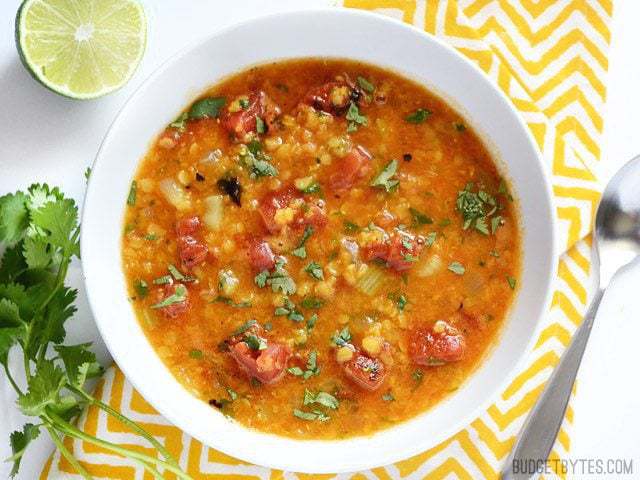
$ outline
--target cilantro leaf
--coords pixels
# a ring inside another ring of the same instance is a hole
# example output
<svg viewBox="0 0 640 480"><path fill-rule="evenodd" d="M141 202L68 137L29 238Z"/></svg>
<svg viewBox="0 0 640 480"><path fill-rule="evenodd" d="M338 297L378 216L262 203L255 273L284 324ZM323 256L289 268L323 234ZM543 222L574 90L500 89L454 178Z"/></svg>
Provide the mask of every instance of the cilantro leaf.
<svg viewBox="0 0 640 480"><path fill-rule="evenodd" d="M14 244L22 238L28 226L29 220L28 211L26 206L27 196L21 192L17 192L14 194L6 194L0 198L0 242L5 242L9 244Z"/></svg>
<svg viewBox="0 0 640 480"><path fill-rule="evenodd" d="M97 362L95 354L89 350L90 343L77 344L79 345L66 346L58 345L54 347L64 364L68 380L71 385L81 388L87 379L100 376L103 372L102 366Z"/></svg>
<svg viewBox="0 0 640 480"><path fill-rule="evenodd" d="M366 116L361 114L357 105L353 102L351 102L345 117L348 122L347 132L351 133L357 130L359 126L365 126L368 124L368 120Z"/></svg>
<svg viewBox="0 0 640 480"><path fill-rule="evenodd" d="M365 78L361 76L357 76L357 82L360 87L366 92L368 93L372 93L375 91L375 87L370 81Z"/></svg>
<svg viewBox="0 0 640 480"><path fill-rule="evenodd" d="M448 267L448 270L458 275L463 275L465 272L465 268L461 263L457 262L451 262Z"/></svg>
<svg viewBox="0 0 640 480"><path fill-rule="evenodd" d="M65 256L79 255L78 230L78 214L77 207L74 200L65 198L49 202L37 209L31 211L31 220L35 227L41 229L45 232L47 241L56 247L61 248Z"/></svg>
<svg viewBox="0 0 640 480"><path fill-rule="evenodd" d="M28 416L38 416L42 414L47 406L58 403L60 399L59 394L66 381L64 372L50 360L44 360L38 366L35 373L28 382L28 389L26 393L18 397L17 403L22 413Z"/></svg>
<svg viewBox="0 0 640 480"><path fill-rule="evenodd" d="M154 304L149 308L156 309L163 308L174 304L183 302L186 300L187 290L184 285L178 284L175 289L174 293L170 295L158 303Z"/></svg>
<svg viewBox="0 0 640 480"><path fill-rule="evenodd" d="M405 117L405 119L408 123L417 124L423 123L431 116L432 112L425 109L420 108L411 114Z"/></svg>
<svg viewBox="0 0 640 480"><path fill-rule="evenodd" d="M340 347L349 344L352 338L350 331L348 326L346 326L339 332L335 332L331 339L332 343Z"/></svg>
<svg viewBox="0 0 640 480"><path fill-rule="evenodd" d="M49 247L49 244L47 240L40 237L40 236L35 235L26 238L22 244L23 248L23 254L27 267L33 269L44 269L49 267L52 261L53 253Z"/></svg>
<svg viewBox="0 0 640 480"><path fill-rule="evenodd" d="M190 119L215 118L219 116L220 112L226 101L224 97L210 97L208 98L204 98L197 101L191 106L188 115Z"/></svg>
<svg viewBox="0 0 640 480"><path fill-rule="evenodd" d="M399 180L391 178L396 174L398 163L396 160L391 160L383 169L374 179L370 184L370 186L377 187L381 187L385 189L385 191L390 192L394 190L398 186Z"/></svg>
<svg viewBox="0 0 640 480"><path fill-rule="evenodd" d="M23 242L19 242L11 246L7 247L0 261L0 283L9 283L11 282L28 267L23 255Z"/></svg>
<svg viewBox="0 0 640 480"><path fill-rule="evenodd" d="M318 404L334 410L338 408L339 402L337 398L330 394L322 391L315 393L305 388L303 404L306 405Z"/></svg>
<svg viewBox="0 0 640 480"><path fill-rule="evenodd" d="M311 262L305 267L304 271L308 273L311 277L317 280L323 280L324 278L323 270L321 265L315 262Z"/></svg>
<svg viewBox="0 0 640 480"><path fill-rule="evenodd" d="M293 415L298 418L305 420L311 421L316 420L323 422L327 421L331 418L322 412L318 410L314 410L313 412L307 412L297 409L293 409Z"/></svg>
<svg viewBox="0 0 640 480"><path fill-rule="evenodd" d="M12 456L7 461L13 461L13 465L10 473L10 477L14 477L18 472L21 461L28 445L39 436L40 431L40 427L30 423L28 423L23 426L23 431L15 431L10 434L10 443L12 451Z"/></svg>

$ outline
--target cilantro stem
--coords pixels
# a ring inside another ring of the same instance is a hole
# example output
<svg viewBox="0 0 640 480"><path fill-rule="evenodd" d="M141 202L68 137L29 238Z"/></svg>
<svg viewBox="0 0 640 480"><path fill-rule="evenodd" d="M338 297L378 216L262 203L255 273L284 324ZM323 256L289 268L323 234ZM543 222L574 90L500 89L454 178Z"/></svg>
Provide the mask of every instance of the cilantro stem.
<svg viewBox="0 0 640 480"><path fill-rule="evenodd" d="M160 466L173 473L179 478L185 480L195 480L179 468L168 462L162 460L118 445L95 437L80 430L52 411L48 409L46 414L59 430L70 436L84 441L114 452L137 461L154 464Z"/></svg>
<svg viewBox="0 0 640 480"><path fill-rule="evenodd" d="M3 362L3 367L6 375L11 385L18 395L23 395L23 393L17 384L9 371L8 362Z"/></svg>
<svg viewBox="0 0 640 480"><path fill-rule="evenodd" d="M79 462L71 453L66 447L54 429L51 423L47 422L46 428L50 435L54 443L61 453L66 459L74 468L79 474L87 480L94 480L91 475Z"/></svg>
<svg viewBox="0 0 640 480"><path fill-rule="evenodd" d="M149 441L167 460L175 466L178 467L178 462L164 446L154 437L148 432L137 424L108 405L83 390L71 385L67 384L66 388L80 396L86 400L91 404L103 410L114 417L119 421L133 430Z"/></svg>

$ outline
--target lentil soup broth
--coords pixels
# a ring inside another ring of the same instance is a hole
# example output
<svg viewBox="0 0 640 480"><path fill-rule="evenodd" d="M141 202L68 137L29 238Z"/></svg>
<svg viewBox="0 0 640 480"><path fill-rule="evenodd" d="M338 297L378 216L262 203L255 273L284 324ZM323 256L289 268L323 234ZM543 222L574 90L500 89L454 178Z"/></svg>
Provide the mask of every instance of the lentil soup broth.
<svg viewBox="0 0 640 480"><path fill-rule="evenodd" d="M422 86L387 70L346 60L304 59L261 65L234 75L211 88L160 134L139 166L127 202L122 250L123 266L134 310L151 344L175 377L194 394L244 425L266 432L304 439L331 439L370 434L421 414L455 390L474 370L497 337L514 298L520 270L520 229L516 205L487 148L457 112Z"/></svg>

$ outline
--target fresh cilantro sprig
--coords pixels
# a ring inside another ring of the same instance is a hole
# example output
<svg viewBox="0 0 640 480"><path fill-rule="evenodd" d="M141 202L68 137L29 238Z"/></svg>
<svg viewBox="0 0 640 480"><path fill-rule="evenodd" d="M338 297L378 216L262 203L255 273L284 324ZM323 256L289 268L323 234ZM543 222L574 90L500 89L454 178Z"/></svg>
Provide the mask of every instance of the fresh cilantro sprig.
<svg viewBox="0 0 640 480"><path fill-rule="evenodd" d="M23 415L37 418L11 434L10 443L13 454L8 460L14 463L10 475L16 475L29 445L44 430L49 434L61 453L84 479L93 478L72 455L61 440L63 436L84 441L118 454L134 459L156 478L160 478L158 467L174 473L178 478L189 479L162 444L138 425L85 391L86 381L99 376L104 372L90 348L90 344L63 345L66 335L65 323L74 315L77 291L65 285L65 279L72 260L79 257L79 234L78 210L74 200L65 197L59 189L43 184L34 184L25 191L19 191L0 197L0 251L4 251L0 261L0 361L8 381L17 394L17 406ZM105 441L81 431L72 423L87 404L101 409L146 439L161 453L165 460ZM18 349L22 352L24 375L27 384L20 386L9 369L9 354L12 349ZM147 283L137 286L138 295L146 294ZM133 203L131 193L128 202Z"/></svg>

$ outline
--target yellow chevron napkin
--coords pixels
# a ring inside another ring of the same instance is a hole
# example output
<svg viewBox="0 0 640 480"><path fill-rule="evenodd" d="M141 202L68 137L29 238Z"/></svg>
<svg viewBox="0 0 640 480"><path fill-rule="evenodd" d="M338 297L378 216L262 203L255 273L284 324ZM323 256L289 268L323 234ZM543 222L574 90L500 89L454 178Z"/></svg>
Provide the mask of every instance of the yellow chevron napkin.
<svg viewBox="0 0 640 480"><path fill-rule="evenodd" d="M336 475L305 475L276 471L242 462L207 447L187 435L158 415L131 386L117 367L109 369L97 389L96 396L141 424L166 445L190 475L199 480L236 479L286 480L347 479L351 480L440 478L495 479L527 414L532 407L550 373L580 322L586 306L590 271L590 227L600 193L600 186L593 172L599 158L603 120L600 113L605 99L604 79L608 65L607 52L610 39L609 25L612 9L611 0L343 0L346 7L369 9L404 20L443 39L479 65L511 99L529 126L553 174L553 185L565 254L560 259L551 308L529 363L512 382L497 401L466 428L431 450L396 464L364 472ZM66 445L95 477L110 479L151 479L140 466L87 444L66 439ZM113 442L144 450L140 439L94 408L88 408L79 421L80 428ZM40 480L76 478L70 465L56 451L44 466ZM551 457L566 458L569 450L569 433L573 415L570 407ZM563 477L561 471L551 477Z"/></svg>

